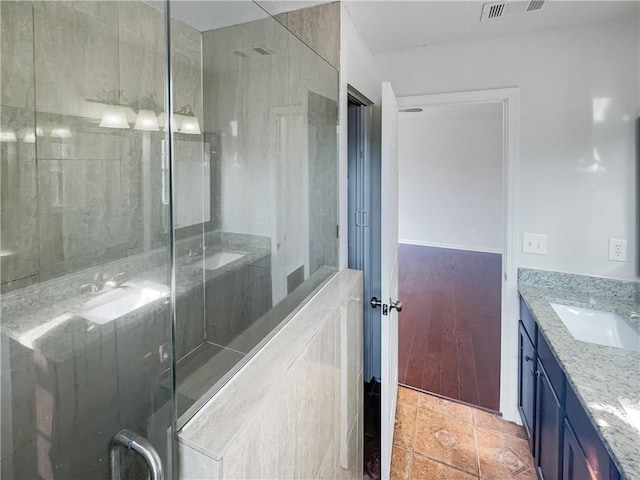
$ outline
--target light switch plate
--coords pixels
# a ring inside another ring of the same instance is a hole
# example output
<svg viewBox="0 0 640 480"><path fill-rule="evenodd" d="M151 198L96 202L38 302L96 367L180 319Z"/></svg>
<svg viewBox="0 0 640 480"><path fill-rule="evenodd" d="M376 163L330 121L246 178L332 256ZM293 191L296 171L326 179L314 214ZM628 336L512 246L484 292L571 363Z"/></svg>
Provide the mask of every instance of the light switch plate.
<svg viewBox="0 0 640 480"><path fill-rule="evenodd" d="M528 233L525 232L523 235L523 252L528 253L542 255L547 255L547 235L542 234Z"/></svg>

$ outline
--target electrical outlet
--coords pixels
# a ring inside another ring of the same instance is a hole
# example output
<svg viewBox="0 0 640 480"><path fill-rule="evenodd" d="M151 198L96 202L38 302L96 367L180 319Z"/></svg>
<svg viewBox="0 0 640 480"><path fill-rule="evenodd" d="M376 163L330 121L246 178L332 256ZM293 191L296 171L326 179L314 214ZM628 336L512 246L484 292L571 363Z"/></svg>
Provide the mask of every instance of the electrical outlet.
<svg viewBox="0 0 640 480"><path fill-rule="evenodd" d="M547 255L547 235L530 233L523 233L523 252L528 253L542 255Z"/></svg>
<svg viewBox="0 0 640 480"><path fill-rule="evenodd" d="M609 238L609 260L613 261L626 262L627 260L627 240L621 239L617 239Z"/></svg>

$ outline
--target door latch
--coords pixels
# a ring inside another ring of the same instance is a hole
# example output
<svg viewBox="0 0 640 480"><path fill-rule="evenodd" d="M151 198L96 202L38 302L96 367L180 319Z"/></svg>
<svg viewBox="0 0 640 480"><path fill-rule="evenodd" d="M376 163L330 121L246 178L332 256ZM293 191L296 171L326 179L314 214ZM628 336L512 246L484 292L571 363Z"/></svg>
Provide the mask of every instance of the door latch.
<svg viewBox="0 0 640 480"><path fill-rule="evenodd" d="M382 315L388 315L388 305L383 303L374 296L374 297L371 298L370 302L369 302L372 308L382 307Z"/></svg>

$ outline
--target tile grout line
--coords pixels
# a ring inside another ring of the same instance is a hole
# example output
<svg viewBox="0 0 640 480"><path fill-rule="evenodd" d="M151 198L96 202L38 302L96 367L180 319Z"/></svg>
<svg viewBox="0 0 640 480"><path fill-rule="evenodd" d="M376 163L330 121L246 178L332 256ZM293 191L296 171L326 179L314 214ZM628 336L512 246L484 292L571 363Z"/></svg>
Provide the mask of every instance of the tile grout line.
<svg viewBox="0 0 640 480"><path fill-rule="evenodd" d="M474 434L474 438L476 450L476 458L478 469L478 479L481 479L482 477L479 446L478 438L478 434L476 422L476 414L474 410L475 409L471 409L472 419L472 426Z"/></svg>

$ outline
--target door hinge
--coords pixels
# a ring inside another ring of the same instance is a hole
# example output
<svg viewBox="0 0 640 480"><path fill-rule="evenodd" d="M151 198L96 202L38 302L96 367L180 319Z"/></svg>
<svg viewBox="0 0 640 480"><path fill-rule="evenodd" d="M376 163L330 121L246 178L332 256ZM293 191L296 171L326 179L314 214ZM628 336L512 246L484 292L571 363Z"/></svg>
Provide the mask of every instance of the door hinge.
<svg viewBox="0 0 640 480"><path fill-rule="evenodd" d="M336 237L339 238L340 238L339 227L339 225L336 225Z"/></svg>

